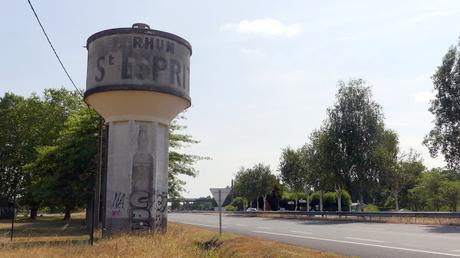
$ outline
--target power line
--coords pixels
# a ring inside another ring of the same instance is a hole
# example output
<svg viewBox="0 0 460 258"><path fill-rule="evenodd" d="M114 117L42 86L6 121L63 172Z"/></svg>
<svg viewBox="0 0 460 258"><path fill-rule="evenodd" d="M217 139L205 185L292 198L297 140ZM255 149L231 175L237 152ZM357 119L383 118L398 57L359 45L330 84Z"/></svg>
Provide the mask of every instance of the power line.
<svg viewBox="0 0 460 258"><path fill-rule="evenodd" d="M54 47L41 22L30 0L27 0L29 4L29 5L33 12L39 25L40 25L41 29L54 53L61 66L63 70L74 87L79 94L83 97L83 93L81 91L76 85L65 67L58 54Z"/></svg>
<svg viewBox="0 0 460 258"><path fill-rule="evenodd" d="M84 96L82 92L76 85L65 67L58 54L54 47L41 22L30 0L27 0L31 9L33 12L39 25L40 25L41 29L54 53L62 68L65 73L75 89L83 99ZM89 104L84 101L92 117L92 113L90 108ZM101 119L100 115L99 118Z"/></svg>
<svg viewBox="0 0 460 258"><path fill-rule="evenodd" d="M31 9L33 12L39 25L40 25L41 29L54 53L62 68L65 73L72 84L76 90L81 96L82 97L84 97L82 92L81 91L76 85L65 67L58 54L54 47L41 22L30 0L27 0ZM99 136L100 137L100 146L99 151L101 151L102 147L102 127L100 127ZM93 112L91 112L91 108L90 108L89 104L84 101L87 107L87 111L89 112L90 116L93 116ZM98 114L100 126L103 120L103 118L99 115ZM98 173L100 178L101 169L103 167L99 164L99 168ZM102 156L100 156L99 162L100 164L104 161L102 161ZM93 224L95 219L93 213L93 217L91 225ZM97 187L101 188L100 183L96 185L96 189ZM91 246L92 244L92 234L91 236ZM100 203L95 204L99 206L100 206ZM94 209L94 202L93 204L93 211Z"/></svg>

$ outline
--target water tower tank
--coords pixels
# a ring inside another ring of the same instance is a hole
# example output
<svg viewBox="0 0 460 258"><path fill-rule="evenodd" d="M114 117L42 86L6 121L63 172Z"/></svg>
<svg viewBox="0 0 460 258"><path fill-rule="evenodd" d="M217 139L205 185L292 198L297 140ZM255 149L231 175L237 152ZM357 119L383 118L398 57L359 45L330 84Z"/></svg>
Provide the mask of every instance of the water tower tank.
<svg viewBox="0 0 460 258"><path fill-rule="evenodd" d="M190 58L192 51L190 43L180 37L170 33L151 29L145 24L138 23L129 28L118 28L101 31L89 37L87 41L88 58L87 79L87 88L85 94L85 101L99 112L107 122L128 119L134 119L160 121L167 123L179 113L191 105L189 94Z"/></svg>

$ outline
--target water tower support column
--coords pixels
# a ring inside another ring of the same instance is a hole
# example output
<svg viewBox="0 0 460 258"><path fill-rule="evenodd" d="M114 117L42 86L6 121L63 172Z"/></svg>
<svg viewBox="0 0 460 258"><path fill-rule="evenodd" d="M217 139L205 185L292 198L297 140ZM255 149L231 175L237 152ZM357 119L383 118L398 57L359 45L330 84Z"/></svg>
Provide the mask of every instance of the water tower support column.
<svg viewBox="0 0 460 258"><path fill-rule="evenodd" d="M106 230L111 231L147 230L164 231L167 224L166 214L167 198L168 158L168 126L157 122L129 120L110 122L108 160L107 189Z"/></svg>

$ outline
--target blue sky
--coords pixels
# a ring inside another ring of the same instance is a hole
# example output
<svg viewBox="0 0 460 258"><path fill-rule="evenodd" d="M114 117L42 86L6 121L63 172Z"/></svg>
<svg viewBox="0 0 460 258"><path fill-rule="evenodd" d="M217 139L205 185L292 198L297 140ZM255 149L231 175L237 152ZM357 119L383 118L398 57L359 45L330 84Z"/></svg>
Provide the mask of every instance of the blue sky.
<svg viewBox="0 0 460 258"><path fill-rule="evenodd" d="M152 28L174 33L188 40L194 46L191 62L191 87L192 107L186 112L188 131L202 143L187 149L191 153L209 156L213 159L197 163L200 175L187 181L185 197L209 195L209 187L226 187L240 166L248 167L260 162L270 165L273 170L277 170L281 148L288 146L297 147L303 145L312 130L319 127L326 116L326 108L333 104L337 81L363 77L372 86L374 98L383 108L387 126L399 133L401 149L407 151L412 148L421 153L428 167L443 166L443 158L432 159L421 142L432 126L433 117L428 111L433 86L430 78L449 47L456 44L460 35L460 2L455 1L203 1L60 1L43 0L33 2L56 48L79 88L85 88L87 52L83 47L89 35L106 28L128 27L137 22L148 23ZM8 91L26 96L50 87L72 87L52 53L25 0L4 2L0 11L2 61L0 65L0 95Z"/></svg>

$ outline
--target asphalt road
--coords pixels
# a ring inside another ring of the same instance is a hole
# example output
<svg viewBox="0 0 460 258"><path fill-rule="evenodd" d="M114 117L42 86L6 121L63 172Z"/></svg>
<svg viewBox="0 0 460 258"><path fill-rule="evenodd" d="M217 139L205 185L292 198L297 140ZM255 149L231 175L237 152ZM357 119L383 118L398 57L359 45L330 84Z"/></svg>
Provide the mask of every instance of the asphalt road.
<svg viewBox="0 0 460 258"><path fill-rule="evenodd" d="M460 226L444 226L401 224L373 223L351 222L317 221L286 219L275 219L251 217L223 216L223 231L246 235L264 239L269 239L319 250L330 251L340 254L366 257L460 257ZM170 213L167 218L173 222L188 224L210 228L218 230L218 216L214 214Z"/></svg>

